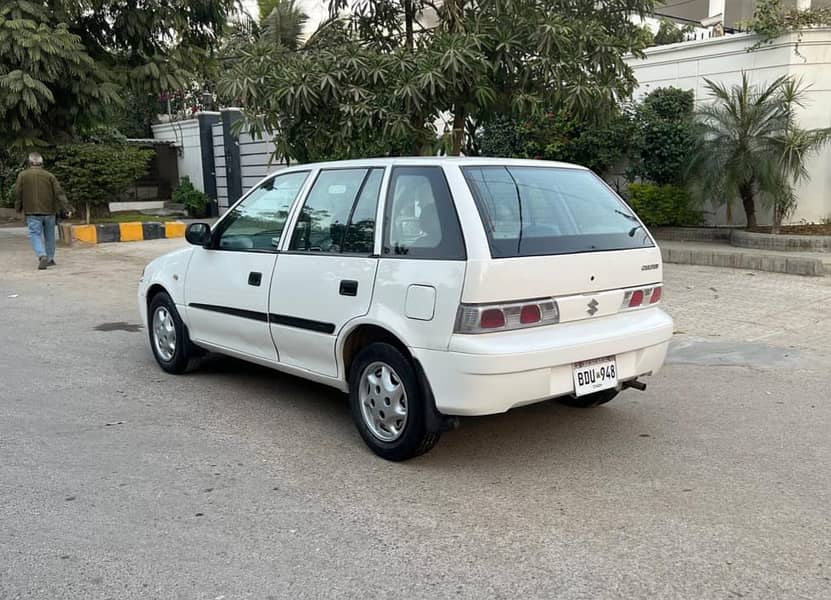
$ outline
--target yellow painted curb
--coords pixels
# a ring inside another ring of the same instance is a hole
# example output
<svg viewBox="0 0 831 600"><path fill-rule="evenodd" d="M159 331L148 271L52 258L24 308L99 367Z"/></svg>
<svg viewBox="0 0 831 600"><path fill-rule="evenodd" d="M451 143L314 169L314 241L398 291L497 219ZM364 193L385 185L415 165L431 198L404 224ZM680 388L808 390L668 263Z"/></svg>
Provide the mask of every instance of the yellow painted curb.
<svg viewBox="0 0 831 600"><path fill-rule="evenodd" d="M167 238L184 237L186 227L185 223L177 222L164 222L165 232L165 237Z"/></svg>
<svg viewBox="0 0 831 600"><path fill-rule="evenodd" d="M144 238L142 222L130 222L128 223L119 223L120 235L120 242L133 241L142 241Z"/></svg>
<svg viewBox="0 0 831 600"><path fill-rule="evenodd" d="M72 236L79 241L93 244L97 244L97 233L95 225L79 225L77 226L72 226Z"/></svg>

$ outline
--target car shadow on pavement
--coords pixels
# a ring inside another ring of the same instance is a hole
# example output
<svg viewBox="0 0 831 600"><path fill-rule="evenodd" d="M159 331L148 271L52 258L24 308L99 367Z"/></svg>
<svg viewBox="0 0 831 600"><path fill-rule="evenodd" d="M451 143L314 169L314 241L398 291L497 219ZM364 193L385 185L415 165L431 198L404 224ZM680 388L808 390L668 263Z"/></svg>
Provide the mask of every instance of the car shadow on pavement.
<svg viewBox="0 0 831 600"><path fill-rule="evenodd" d="M441 470L461 467L472 468L481 467L486 473L515 467L517 462L550 465L566 457L579 462L582 458L591 461L611 452L611 446L619 446L622 439L631 440L650 435L642 432L650 427L641 422L642 413L636 409L641 401L637 392L627 391L606 405L592 409L579 409L565 406L552 400L517 408L503 414L461 418L459 430L444 433L440 442L428 455L411 460L406 464L429 470ZM194 375L206 377L238 378L241 394L256 402L266 400L269 406L263 405L263 421L272 418L265 413L275 410L289 411L307 426L332 438L338 448L353 447L356 453L369 453L360 440L352 423L346 395L332 388L236 359L222 356L210 356Z"/></svg>

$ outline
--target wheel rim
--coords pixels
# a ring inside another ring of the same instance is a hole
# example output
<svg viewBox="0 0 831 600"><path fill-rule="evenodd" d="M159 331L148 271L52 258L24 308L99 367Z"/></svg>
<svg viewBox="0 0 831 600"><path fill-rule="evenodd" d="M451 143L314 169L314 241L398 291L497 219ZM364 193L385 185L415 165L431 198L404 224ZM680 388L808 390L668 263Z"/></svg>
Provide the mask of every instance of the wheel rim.
<svg viewBox="0 0 831 600"><path fill-rule="evenodd" d="M385 363L376 361L365 368L360 378L359 398L362 417L365 424L372 434L382 441L391 442L399 438L402 434L406 426L408 417L408 402L405 388L395 370Z"/></svg>
<svg viewBox="0 0 831 600"><path fill-rule="evenodd" d="M153 339L156 350L159 356L166 362L172 360L176 350L176 333L173 318L169 310L165 306L161 306L156 309L153 318Z"/></svg>

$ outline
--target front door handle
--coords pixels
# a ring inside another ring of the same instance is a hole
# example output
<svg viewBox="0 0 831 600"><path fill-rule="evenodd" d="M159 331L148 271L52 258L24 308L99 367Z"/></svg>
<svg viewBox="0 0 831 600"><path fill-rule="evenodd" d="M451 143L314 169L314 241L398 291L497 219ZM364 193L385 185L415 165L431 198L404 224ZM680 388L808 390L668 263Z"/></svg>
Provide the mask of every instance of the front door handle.
<svg viewBox="0 0 831 600"><path fill-rule="evenodd" d="M252 286L261 286L262 274L259 272L250 272L248 278L248 284Z"/></svg>
<svg viewBox="0 0 831 600"><path fill-rule="evenodd" d="M352 280L343 280L340 282L339 291L340 295L347 296L357 296L358 288L358 281Z"/></svg>

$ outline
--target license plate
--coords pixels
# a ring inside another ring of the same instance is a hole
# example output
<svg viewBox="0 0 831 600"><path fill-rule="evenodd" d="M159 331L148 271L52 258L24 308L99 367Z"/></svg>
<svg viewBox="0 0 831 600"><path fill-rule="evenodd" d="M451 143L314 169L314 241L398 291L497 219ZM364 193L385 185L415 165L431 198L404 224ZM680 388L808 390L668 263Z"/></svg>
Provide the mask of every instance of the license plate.
<svg viewBox="0 0 831 600"><path fill-rule="evenodd" d="M581 396L603 390L617 387L617 377L616 358L613 356L573 364L573 373L575 396Z"/></svg>

